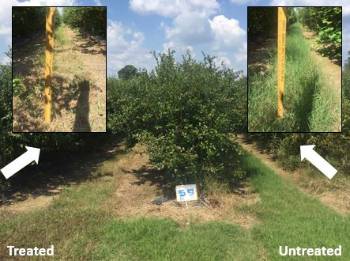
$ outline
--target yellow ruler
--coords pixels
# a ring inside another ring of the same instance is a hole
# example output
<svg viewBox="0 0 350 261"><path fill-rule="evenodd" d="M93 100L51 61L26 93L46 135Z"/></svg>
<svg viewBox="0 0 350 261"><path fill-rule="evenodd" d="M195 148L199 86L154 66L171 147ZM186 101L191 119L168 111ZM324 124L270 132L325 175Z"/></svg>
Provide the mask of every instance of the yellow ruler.
<svg viewBox="0 0 350 261"><path fill-rule="evenodd" d="M46 39L45 62L45 74L44 103L44 119L46 123L50 123L51 122L52 110L52 88L51 83L52 75L53 57L54 39L53 32L54 24L54 19L55 7L49 7L48 13L46 17Z"/></svg>
<svg viewBox="0 0 350 261"><path fill-rule="evenodd" d="M278 27L277 52L277 85L278 93L277 98L278 96L277 109L277 117L283 118L284 110L283 106L283 102L285 83L285 63L286 57L285 59L286 39L286 12L285 8L281 7L278 7Z"/></svg>

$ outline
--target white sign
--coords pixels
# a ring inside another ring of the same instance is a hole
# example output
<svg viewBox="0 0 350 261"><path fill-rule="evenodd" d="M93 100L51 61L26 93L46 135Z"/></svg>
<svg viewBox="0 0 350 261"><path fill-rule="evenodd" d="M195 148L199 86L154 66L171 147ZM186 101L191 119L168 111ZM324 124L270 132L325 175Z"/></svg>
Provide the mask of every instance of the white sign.
<svg viewBox="0 0 350 261"><path fill-rule="evenodd" d="M176 186L176 195L177 201L181 202L188 201L198 200L196 184L189 184L187 185L182 185Z"/></svg>

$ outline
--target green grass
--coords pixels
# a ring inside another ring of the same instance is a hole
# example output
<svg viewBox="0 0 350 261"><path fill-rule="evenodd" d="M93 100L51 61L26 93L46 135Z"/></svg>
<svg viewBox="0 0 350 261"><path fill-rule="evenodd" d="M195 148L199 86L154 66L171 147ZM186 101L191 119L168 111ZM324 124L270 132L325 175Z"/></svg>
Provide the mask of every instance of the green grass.
<svg viewBox="0 0 350 261"><path fill-rule="evenodd" d="M283 132L307 131L318 132L322 132L335 131L334 127L338 119L340 108L333 105L337 103L336 98L332 91L329 91L329 87L313 60L311 60L311 56L309 43L303 37L300 24L294 24L289 29L287 33L286 62L286 73L284 103L285 111L284 119L277 119L276 115L277 105L277 81L276 70L277 66L276 55L276 50L270 50L271 59L269 69L264 75L254 72L249 71L248 87L249 85L248 110L248 125L249 131L262 132L274 131Z"/></svg>
<svg viewBox="0 0 350 261"><path fill-rule="evenodd" d="M56 42L56 45L61 46L61 47L70 43L70 39L65 35L64 29L65 25L63 24L62 24L55 30L54 34L54 38Z"/></svg>
<svg viewBox="0 0 350 261"><path fill-rule="evenodd" d="M349 250L350 244L350 217L341 216L322 204L316 199L309 196L301 192L293 185L275 174L272 170L268 168L257 159L249 155L245 160L245 167L253 176L252 180L253 184L261 198L261 204L253 209L261 221L261 224L253 228L253 238L263 244L268 254L270 260L280 260L281 258L278 253L278 247L281 245L287 245L291 247L301 246L302 247L336 247L341 244L343 248L343 256L335 259L340 260L350 260L350 254ZM332 260L332 257L318 257L318 260Z"/></svg>
<svg viewBox="0 0 350 261"><path fill-rule="evenodd" d="M262 254L262 248L254 241L249 233L238 226L220 223L209 223L202 225L197 224L182 228L173 221L164 219L139 219L121 220L116 218L103 207L108 197L112 195L113 191L114 178L109 177L96 181L90 182L66 189L50 208L18 215L0 212L0 258L7 255L6 245L13 245L25 247L39 246L44 248L54 243L57 259L64 260L209 260L259 260Z"/></svg>
<svg viewBox="0 0 350 261"><path fill-rule="evenodd" d="M13 214L0 212L0 259L7 256L6 245L10 244L25 247L41 246L46 248L51 244L55 245L56 259L63 260L248 260L280 260L278 253L278 245L313 247L323 246L332 247L342 244L345 254L336 260L349 260L350 235L350 218L340 216L314 199L302 193L289 183L282 179L252 156L246 156L243 162L246 169L251 175L251 181L262 201L241 211L257 214L259 223L249 231L235 225L218 222L213 222L202 224L193 224L183 227L170 220L142 218L121 220L112 215L108 209L114 209L109 200L115 190L115 177L108 176L65 189L49 208L22 214ZM321 258L317 260L331 260L331 258ZM114 164L110 164L111 170Z"/></svg>

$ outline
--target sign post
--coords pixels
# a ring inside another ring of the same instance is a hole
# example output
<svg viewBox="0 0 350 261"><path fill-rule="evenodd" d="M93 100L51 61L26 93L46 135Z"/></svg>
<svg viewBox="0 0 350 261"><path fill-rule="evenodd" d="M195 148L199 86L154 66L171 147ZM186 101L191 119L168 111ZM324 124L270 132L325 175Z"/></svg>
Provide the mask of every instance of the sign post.
<svg viewBox="0 0 350 261"><path fill-rule="evenodd" d="M46 39L45 62L45 74L44 103L44 117L45 123L49 123L51 122L52 108L52 89L51 85L52 73L53 57L54 39L53 32L55 7L49 7L48 13L46 17Z"/></svg>
<svg viewBox="0 0 350 261"><path fill-rule="evenodd" d="M277 95L278 100L277 103L277 117L282 118L284 113L283 102L285 83L285 61L286 39L286 24L287 20L286 15L286 11L284 7L278 7L278 30L277 37L278 35L277 44L277 90L278 88Z"/></svg>

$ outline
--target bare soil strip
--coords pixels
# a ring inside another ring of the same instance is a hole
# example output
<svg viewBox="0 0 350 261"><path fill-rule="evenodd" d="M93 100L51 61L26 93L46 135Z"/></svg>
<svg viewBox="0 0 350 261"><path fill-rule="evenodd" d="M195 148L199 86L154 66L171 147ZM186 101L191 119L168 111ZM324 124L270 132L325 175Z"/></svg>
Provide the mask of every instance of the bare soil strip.
<svg viewBox="0 0 350 261"><path fill-rule="evenodd" d="M200 223L212 221L221 221L240 225L245 228L249 228L258 222L252 214L241 212L240 208L256 204L259 200L258 194L253 193L247 189L246 193L240 195L233 193L217 193L206 196L206 204L196 203L189 203L187 207L183 204L179 204L174 198L165 198L161 204L157 204L153 201L158 198L164 198L164 188L165 184L162 184L161 174L153 169L149 162L148 156L143 146L137 145L135 148L117 163L120 169L116 177L117 189L113 196L112 200L107 202L107 207L113 207L113 212L116 216L125 218L136 217L146 217L169 218L173 219L181 225L188 225L192 223Z"/></svg>

